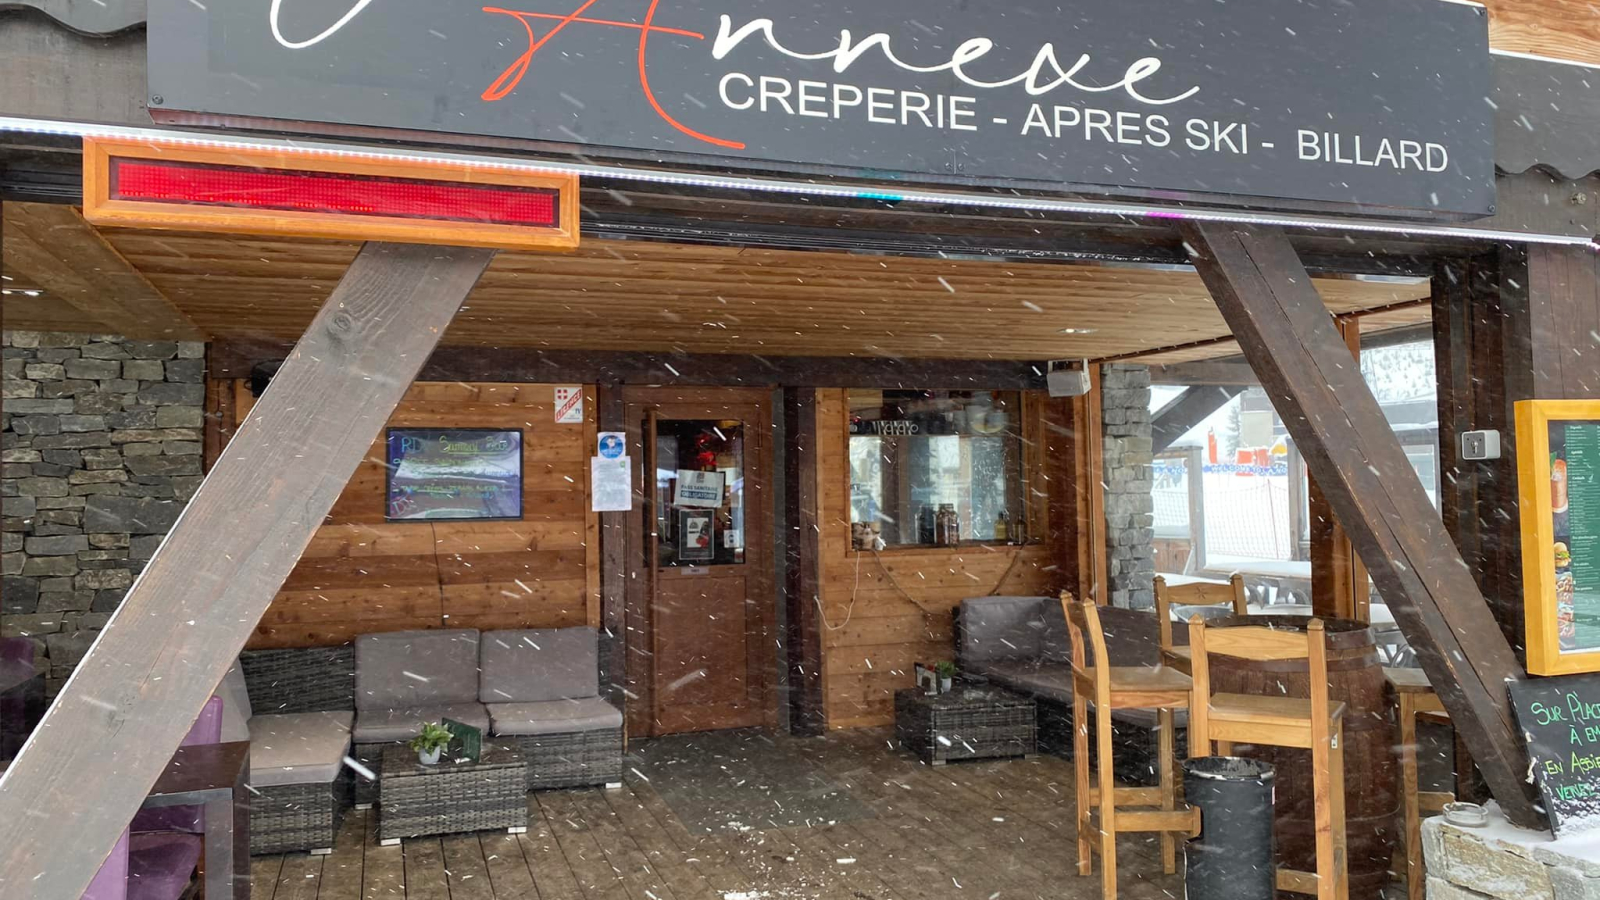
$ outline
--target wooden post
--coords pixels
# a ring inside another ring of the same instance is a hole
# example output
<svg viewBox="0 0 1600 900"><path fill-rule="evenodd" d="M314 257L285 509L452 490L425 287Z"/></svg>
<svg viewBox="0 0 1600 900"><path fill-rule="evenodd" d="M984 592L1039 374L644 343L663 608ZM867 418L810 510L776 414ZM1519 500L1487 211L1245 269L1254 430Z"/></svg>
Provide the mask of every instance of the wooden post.
<svg viewBox="0 0 1600 900"><path fill-rule="evenodd" d="M626 642L625 638L627 559L626 529L628 516L640 514L637 501L633 512L607 512L599 514L601 531L601 588L602 604L600 649L601 685L621 709L626 705ZM627 432L626 407L620 384L598 384L598 430L602 432ZM627 452L635 466L642 465L644 457L641 448L629 448Z"/></svg>
<svg viewBox="0 0 1600 900"><path fill-rule="evenodd" d="M1104 503L1103 427L1101 413L1100 368L1090 365L1090 389L1085 395L1071 399L1070 438L1072 470L1067 492L1071 499L1063 508L1070 508L1073 519L1071 531L1076 537L1072 570L1076 580L1067 587L1076 596L1104 605L1109 599L1107 588L1107 526Z"/></svg>
<svg viewBox="0 0 1600 900"><path fill-rule="evenodd" d="M494 253L483 249L367 243L241 428L0 783L0 899L79 897L159 776L193 720L211 695Z"/></svg>
<svg viewBox="0 0 1600 900"><path fill-rule="evenodd" d="M1191 222L1184 227L1186 245L1227 322L1297 442L1309 468L1369 569L1459 731L1464 735L1494 795L1513 822L1531 826L1539 820L1522 778L1526 762L1510 711L1505 682L1523 677L1523 672L1353 360L1286 236L1278 229Z"/></svg>
<svg viewBox="0 0 1600 900"><path fill-rule="evenodd" d="M1314 615L1368 621L1369 595L1367 573L1315 478L1308 478L1308 497L1312 603ZM1335 322L1350 353L1357 361L1356 371L1359 376L1360 340L1359 319L1345 316Z"/></svg>
<svg viewBox="0 0 1600 900"><path fill-rule="evenodd" d="M787 503L785 520L780 526L786 530L787 578L784 590L787 605L788 657L792 733L816 736L826 730L822 678L822 628L819 616L820 576L820 533L817 520L819 507L817 402L815 389L788 387L783 390L783 410L788 456L784 474Z"/></svg>

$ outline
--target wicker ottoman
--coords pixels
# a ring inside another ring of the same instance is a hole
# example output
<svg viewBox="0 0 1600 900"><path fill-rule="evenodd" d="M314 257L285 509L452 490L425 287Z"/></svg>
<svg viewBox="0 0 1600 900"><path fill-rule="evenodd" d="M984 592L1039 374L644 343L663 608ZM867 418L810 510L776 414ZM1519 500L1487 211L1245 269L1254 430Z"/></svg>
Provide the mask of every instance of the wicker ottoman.
<svg viewBox="0 0 1600 900"><path fill-rule="evenodd" d="M350 772L346 769L335 782L258 786L250 804L250 849L252 854L267 854L309 849L313 855L331 853L343 809L349 805L352 783Z"/></svg>
<svg viewBox="0 0 1600 900"><path fill-rule="evenodd" d="M1036 713L1033 699L1000 688L962 685L945 694L929 696L919 688L902 689L895 694L897 740L902 746L917 753L925 762L937 766L951 760L1029 756L1036 752Z"/></svg>
<svg viewBox="0 0 1600 900"><path fill-rule="evenodd" d="M480 760L475 763L455 763L444 761L431 767L418 764L415 752L400 744L384 748L379 786L379 842L384 845L397 844L402 838L501 829L514 833L526 832L528 818L525 764L520 750L513 744L485 741Z"/></svg>

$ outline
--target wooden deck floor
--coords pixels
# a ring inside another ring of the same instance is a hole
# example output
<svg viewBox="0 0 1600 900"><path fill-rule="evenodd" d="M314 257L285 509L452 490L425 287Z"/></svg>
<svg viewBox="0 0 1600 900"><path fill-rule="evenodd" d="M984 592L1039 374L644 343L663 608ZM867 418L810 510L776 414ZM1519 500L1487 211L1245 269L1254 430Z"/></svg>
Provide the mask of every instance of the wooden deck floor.
<svg viewBox="0 0 1600 900"><path fill-rule="evenodd" d="M489 833L407 841L397 848L377 846L375 812L347 813L333 855L316 857L301 853L256 857L252 865L256 900L806 900L916 900L1099 897L1100 878L1076 876L1071 763L1048 755L1026 760L959 763L933 769L892 748L888 731L870 730L814 739L777 738L799 747L871 814L848 821L761 830L739 825L708 834L692 834L642 772L631 771L622 789L587 789L529 794L529 831L522 835ZM1120 846L1120 895L1131 900L1168 900L1182 895L1181 877L1161 875L1153 836L1134 835Z"/></svg>

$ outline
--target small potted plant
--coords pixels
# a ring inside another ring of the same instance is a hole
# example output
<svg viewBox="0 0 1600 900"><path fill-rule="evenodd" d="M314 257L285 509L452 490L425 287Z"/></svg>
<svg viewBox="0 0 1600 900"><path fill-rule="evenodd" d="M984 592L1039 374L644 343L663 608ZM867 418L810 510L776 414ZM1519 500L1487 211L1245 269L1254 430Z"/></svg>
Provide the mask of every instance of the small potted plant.
<svg viewBox="0 0 1600 900"><path fill-rule="evenodd" d="M956 673L956 665L951 661L939 661L935 667L939 682L940 693L947 693L951 691L953 679Z"/></svg>
<svg viewBox="0 0 1600 900"><path fill-rule="evenodd" d="M426 723L419 734L408 742L408 746L418 753L418 762L423 765L434 765L439 762L442 751L451 742L453 735L439 723Z"/></svg>

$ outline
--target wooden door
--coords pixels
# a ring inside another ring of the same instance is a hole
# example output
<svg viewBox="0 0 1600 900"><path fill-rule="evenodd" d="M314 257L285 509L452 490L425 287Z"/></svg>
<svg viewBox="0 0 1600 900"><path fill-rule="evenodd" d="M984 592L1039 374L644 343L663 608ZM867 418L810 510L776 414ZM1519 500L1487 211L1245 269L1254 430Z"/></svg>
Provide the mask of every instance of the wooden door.
<svg viewBox="0 0 1600 900"><path fill-rule="evenodd" d="M628 560L628 705L630 733L645 735L776 725L776 650L773 633L776 602L773 573L770 391L759 389L638 389L626 390L629 444L640 463L637 486L644 501L630 518Z"/></svg>

